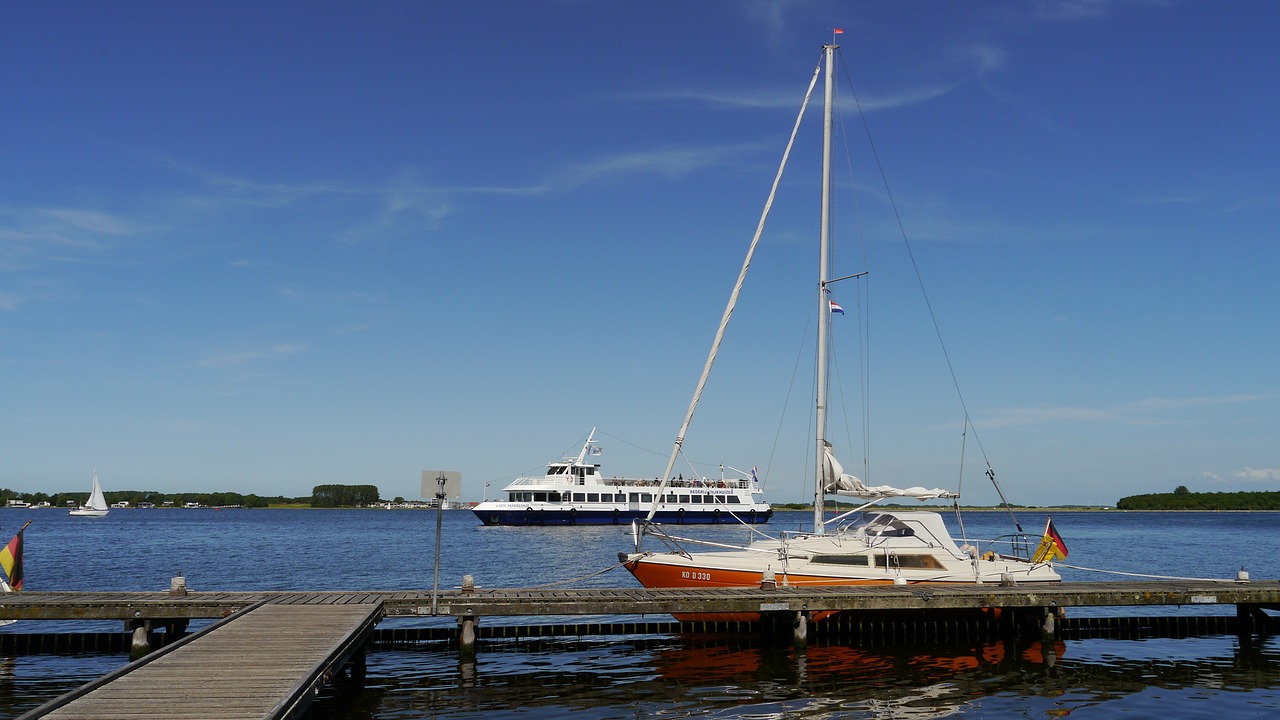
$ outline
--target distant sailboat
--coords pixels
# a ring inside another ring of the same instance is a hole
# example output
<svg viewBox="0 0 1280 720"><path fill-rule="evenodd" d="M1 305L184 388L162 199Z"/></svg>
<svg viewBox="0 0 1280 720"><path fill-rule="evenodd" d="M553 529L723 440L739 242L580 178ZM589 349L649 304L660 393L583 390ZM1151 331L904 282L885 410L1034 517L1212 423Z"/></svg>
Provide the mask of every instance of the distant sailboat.
<svg viewBox="0 0 1280 720"><path fill-rule="evenodd" d="M95 468L93 472L93 479L92 490L88 502L84 505L69 511L69 516L101 517L108 515L109 509L102 491Z"/></svg>

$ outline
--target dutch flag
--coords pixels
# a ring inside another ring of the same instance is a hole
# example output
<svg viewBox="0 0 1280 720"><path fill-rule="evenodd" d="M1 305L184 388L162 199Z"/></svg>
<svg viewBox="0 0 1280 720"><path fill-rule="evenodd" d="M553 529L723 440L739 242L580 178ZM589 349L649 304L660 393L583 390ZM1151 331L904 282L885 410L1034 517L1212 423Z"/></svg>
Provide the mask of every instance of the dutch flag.
<svg viewBox="0 0 1280 720"><path fill-rule="evenodd" d="M843 315L844 311L842 307L833 301L829 301L830 311L833 314L839 314Z"/></svg>

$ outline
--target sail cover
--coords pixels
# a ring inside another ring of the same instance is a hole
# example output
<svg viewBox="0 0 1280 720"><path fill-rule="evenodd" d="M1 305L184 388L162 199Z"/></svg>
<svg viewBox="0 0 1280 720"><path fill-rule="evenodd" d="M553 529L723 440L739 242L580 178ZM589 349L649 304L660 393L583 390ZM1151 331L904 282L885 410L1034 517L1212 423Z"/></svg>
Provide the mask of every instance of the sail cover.
<svg viewBox="0 0 1280 720"><path fill-rule="evenodd" d="M858 477L845 473L841 464L835 458L829 442L825 448L824 476L823 481L825 493L871 499L898 497L913 498L924 500L943 498L959 498L959 493L938 488L928 489L921 487L898 488L886 485L874 486L867 486Z"/></svg>

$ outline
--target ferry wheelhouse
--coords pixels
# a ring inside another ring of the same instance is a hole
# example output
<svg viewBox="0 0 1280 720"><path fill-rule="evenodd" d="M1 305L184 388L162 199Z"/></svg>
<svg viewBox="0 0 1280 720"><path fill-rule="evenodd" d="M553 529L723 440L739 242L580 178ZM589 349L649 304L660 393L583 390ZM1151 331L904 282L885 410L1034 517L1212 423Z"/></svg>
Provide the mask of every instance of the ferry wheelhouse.
<svg viewBox="0 0 1280 720"><path fill-rule="evenodd" d="M594 428L578 455L550 462L543 477L520 477L502 489L503 498L481 502L472 509L484 525L545 525L630 524L632 520L646 517L656 504L654 521L675 524L744 523L766 523L774 513L763 497L763 489L754 472L735 477L712 479L699 477L669 479L664 488L659 478L634 478L604 477L600 464L589 460L602 452L594 442Z"/></svg>

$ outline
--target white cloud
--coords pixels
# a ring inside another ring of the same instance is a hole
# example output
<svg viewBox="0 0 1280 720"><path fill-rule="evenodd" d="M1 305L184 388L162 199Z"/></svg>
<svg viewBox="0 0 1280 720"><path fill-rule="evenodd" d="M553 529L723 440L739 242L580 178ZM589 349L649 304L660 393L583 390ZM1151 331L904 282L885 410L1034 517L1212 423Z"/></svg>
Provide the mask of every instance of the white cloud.
<svg viewBox="0 0 1280 720"><path fill-rule="evenodd" d="M622 154L602 158L595 161L570 167L554 176L547 187L561 189L569 189L612 178L638 174L656 174L671 178L680 177L705 168L731 166L740 163L743 157L761 148L751 145L672 149Z"/></svg>
<svg viewBox="0 0 1280 720"><path fill-rule="evenodd" d="M1271 481L1280 480L1280 469L1270 468L1256 468L1247 467L1235 473L1234 477L1238 479L1253 481Z"/></svg>
<svg viewBox="0 0 1280 720"><path fill-rule="evenodd" d="M1153 398L1107 407L1078 407L1014 408L996 409L982 424L989 427L1010 427L1062 422L1132 425L1158 425L1173 422L1165 414L1171 411L1191 408L1254 402L1266 398L1260 395L1239 394L1219 397Z"/></svg>
<svg viewBox="0 0 1280 720"><path fill-rule="evenodd" d="M282 343L265 348L244 349L213 354L196 362L198 367L214 369L220 369L238 367L255 362L272 358L292 355L304 350L300 346Z"/></svg>

